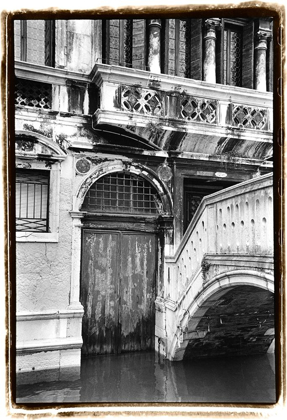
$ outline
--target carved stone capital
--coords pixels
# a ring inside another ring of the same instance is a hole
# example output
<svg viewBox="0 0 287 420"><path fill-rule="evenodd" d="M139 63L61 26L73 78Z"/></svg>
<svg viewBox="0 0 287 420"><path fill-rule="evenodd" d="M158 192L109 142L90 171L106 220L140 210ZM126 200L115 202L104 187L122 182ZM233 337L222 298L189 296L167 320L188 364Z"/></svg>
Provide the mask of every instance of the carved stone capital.
<svg viewBox="0 0 287 420"><path fill-rule="evenodd" d="M257 50L267 50L267 39L269 38L269 34L270 35L268 31L265 31L259 30L256 35L257 43L256 47L254 48Z"/></svg>
<svg viewBox="0 0 287 420"><path fill-rule="evenodd" d="M259 31L258 29L256 36L257 34L257 38L260 42L260 40L266 40L272 36L272 35L271 31L267 30L264 30L260 29Z"/></svg>
<svg viewBox="0 0 287 420"><path fill-rule="evenodd" d="M205 20L204 24L207 30L215 30L217 28L221 27L221 19L219 18L210 18Z"/></svg>
<svg viewBox="0 0 287 420"><path fill-rule="evenodd" d="M156 26L160 28L161 28L161 19L150 19L149 22L149 26Z"/></svg>

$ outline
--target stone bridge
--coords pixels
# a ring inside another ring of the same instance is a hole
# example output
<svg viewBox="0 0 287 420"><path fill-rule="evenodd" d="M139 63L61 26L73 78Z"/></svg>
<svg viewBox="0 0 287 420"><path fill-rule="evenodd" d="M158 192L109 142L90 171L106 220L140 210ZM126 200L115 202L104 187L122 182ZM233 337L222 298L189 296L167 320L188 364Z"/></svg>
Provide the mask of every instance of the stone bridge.
<svg viewBox="0 0 287 420"><path fill-rule="evenodd" d="M271 173L253 179L208 196L203 199L180 244L174 255L165 257L165 284L166 296L156 299L156 350L163 354L171 360L181 360L186 358L240 354L264 353L273 349L274 335L274 308L273 229L273 181Z"/></svg>

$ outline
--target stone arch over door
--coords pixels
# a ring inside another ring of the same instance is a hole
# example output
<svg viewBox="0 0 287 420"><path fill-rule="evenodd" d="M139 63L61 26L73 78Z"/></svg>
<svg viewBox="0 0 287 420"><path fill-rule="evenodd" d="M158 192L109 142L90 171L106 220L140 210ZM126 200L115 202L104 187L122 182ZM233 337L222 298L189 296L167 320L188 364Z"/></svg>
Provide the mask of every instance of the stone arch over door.
<svg viewBox="0 0 287 420"><path fill-rule="evenodd" d="M162 214L164 215L171 216L173 206L170 192L155 172L151 169L141 164L133 164L127 161L113 160L115 161L104 162L96 166L82 181L78 188L73 205L75 211L80 211L86 194L89 189L97 180L106 175L118 172L127 172L146 179L157 191L160 197L162 204Z"/></svg>
<svg viewBox="0 0 287 420"><path fill-rule="evenodd" d="M251 270L236 270L220 274L207 284L191 301L190 305L185 309L181 309L178 318L177 329L172 341L170 355L172 360L178 360L208 356L224 356L230 354L254 354L267 352L274 340L274 280L272 274Z"/></svg>
<svg viewBox="0 0 287 420"><path fill-rule="evenodd" d="M82 222L82 258L80 300L84 308L83 327L83 354L119 353L126 351L135 351L152 349L154 345L155 311L154 304L157 293L158 265L158 252L159 219L169 215L171 208L170 198L164 186L149 169L120 162L99 165L82 185L80 197L80 209L84 212Z"/></svg>

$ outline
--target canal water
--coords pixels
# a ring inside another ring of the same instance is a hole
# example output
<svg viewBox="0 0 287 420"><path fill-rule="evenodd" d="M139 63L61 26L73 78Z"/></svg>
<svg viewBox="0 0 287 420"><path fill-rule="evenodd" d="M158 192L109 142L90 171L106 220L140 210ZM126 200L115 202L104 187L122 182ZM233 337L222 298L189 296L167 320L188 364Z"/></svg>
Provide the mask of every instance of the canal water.
<svg viewBox="0 0 287 420"><path fill-rule="evenodd" d="M65 372L54 372L54 378L52 371L32 372L24 377L19 376L16 392L16 402L20 404L25 403L114 403L118 402L161 403L169 402L190 403L274 403L276 398L275 389L275 365L274 354L269 354L257 356L222 358L176 362L161 359L156 353L134 353L83 358L81 368L77 373Z"/></svg>

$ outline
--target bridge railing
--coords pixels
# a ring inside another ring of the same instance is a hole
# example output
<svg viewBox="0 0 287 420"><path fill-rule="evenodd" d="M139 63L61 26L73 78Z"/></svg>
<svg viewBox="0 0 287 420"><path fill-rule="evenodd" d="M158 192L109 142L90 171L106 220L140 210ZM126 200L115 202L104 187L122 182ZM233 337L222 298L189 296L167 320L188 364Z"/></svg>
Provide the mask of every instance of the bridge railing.
<svg viewBox="0 0 287 420"><path fill-rule="evenodd" d="M190 286L194 278L203 273L205 269L205 254L226 255L251 255L255 257L262 255L271 256L273 252L273 178L271 173L241 183L205 197L198 208L174 256L165 258L165 275L166 293L165 298L178 304Z"/></svg>

